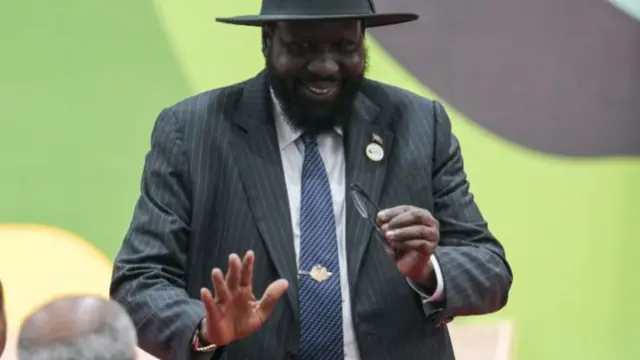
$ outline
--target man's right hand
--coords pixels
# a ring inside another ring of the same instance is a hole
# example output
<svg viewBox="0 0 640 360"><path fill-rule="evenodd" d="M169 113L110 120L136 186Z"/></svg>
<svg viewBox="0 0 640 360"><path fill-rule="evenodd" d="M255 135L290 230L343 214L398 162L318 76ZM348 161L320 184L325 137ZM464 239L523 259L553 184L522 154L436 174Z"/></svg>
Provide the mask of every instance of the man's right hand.
<svg viewBox="0 0 640 360"><path fill-rule="evenodd" d="M270 284L265 291L263 297L259 300L254 296L252 286L253 271L255 255L252 251L247 251L242 262L236 254L229 255L229 262L228 271L225 278L222 271L216 267L212 272L212 281L216 297L213 296L210 290L205 288L201 288L201 299L204 304L206 312L206 317L201 327L202 337L208 339L210 343L219 346L223 346L246 337L256 331L263 324L274 309L277 302L288 289L288 280L280 279Z"/></svg>

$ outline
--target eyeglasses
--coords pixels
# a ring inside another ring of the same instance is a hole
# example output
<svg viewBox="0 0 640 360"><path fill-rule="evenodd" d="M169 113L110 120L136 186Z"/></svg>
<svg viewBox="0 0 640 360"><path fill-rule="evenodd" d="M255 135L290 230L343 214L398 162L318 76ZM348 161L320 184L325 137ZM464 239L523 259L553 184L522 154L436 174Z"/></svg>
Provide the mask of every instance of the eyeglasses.
<svg viewBox="0 0 640 360"><path fill-rule="evenodd" d="M359 185L352 183L350 186L350 191L351 197L358 212L362 217L368 220L376 232L375 238L376 237L386 250L393 251L392 247L390 245L386 240L384 234L376 222L377 215L381 209L373 202L369 196Z"/></svg>

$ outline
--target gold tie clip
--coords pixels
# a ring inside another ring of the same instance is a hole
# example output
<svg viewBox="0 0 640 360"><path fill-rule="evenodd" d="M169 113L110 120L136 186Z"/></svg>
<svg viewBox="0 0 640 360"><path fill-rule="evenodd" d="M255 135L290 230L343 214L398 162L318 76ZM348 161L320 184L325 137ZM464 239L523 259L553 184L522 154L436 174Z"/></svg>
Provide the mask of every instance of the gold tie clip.
<svg viewBox="0 0 640 360"><path fill-rule="evenodd" d="M331 272L327 271L328 270L324 267L320 265L316 265L309 271L299 270L299 275L308 275L314 280L318 282L322 282L328 279L332 274Z"/></svg>

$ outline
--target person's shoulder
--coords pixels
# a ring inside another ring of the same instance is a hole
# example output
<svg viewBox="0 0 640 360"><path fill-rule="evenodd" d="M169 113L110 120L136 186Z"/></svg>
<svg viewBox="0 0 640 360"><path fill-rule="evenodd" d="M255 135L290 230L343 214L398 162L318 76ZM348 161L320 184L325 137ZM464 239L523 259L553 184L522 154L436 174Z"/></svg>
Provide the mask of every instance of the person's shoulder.
<svg viewBox="0 0 640 360"><path fill-rule="evenodd" d="M380 105L399 107L403 108L404 110L426 112L433 112L436 101L422 96L409 90L386 83L380 82L375 80L367 79L364 84L364 91L368 98L375 104Z"/></svg>
<svg viewBox="0 0 640 360"><path fill-rule="evenodd" d="M185 119L221 112L236 104L242 93L245 84L248 80L218 88L208 90L188 97L166 107L165 110L173 112L177 117Z"/></svg>

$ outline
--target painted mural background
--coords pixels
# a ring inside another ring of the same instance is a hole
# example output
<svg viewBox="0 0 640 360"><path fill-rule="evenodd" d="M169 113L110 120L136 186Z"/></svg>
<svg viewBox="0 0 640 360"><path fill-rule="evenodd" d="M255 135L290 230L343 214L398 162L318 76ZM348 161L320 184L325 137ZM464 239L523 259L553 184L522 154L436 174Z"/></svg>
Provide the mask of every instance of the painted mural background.
<svg viewBox="0 0 640 360"><path fill-rule="evenodd" d="M519 360L631 360L640 358L640 319L638 270L640 213L640 0L507 1L377 0L378 9L418 11L423 18L418 23L372 31L369 42L372 77L445 102L452 117L455 133L460 137L472 188L494 232L503 241L516 274L509 306L495 315L468 320L513 319L518 327L517 355ZM0 224L0 276L5 284L10 328L15 330L29 310L49 297L70 292L107 293L111 262L126 230L137 195L143 157L149 146L150 129L160 109L190 95L254 75L262 66L258 31L214 23L213 17L258 12L259 0L95 1L66 0L53 2L24 0L0 2Z"/></svg>

